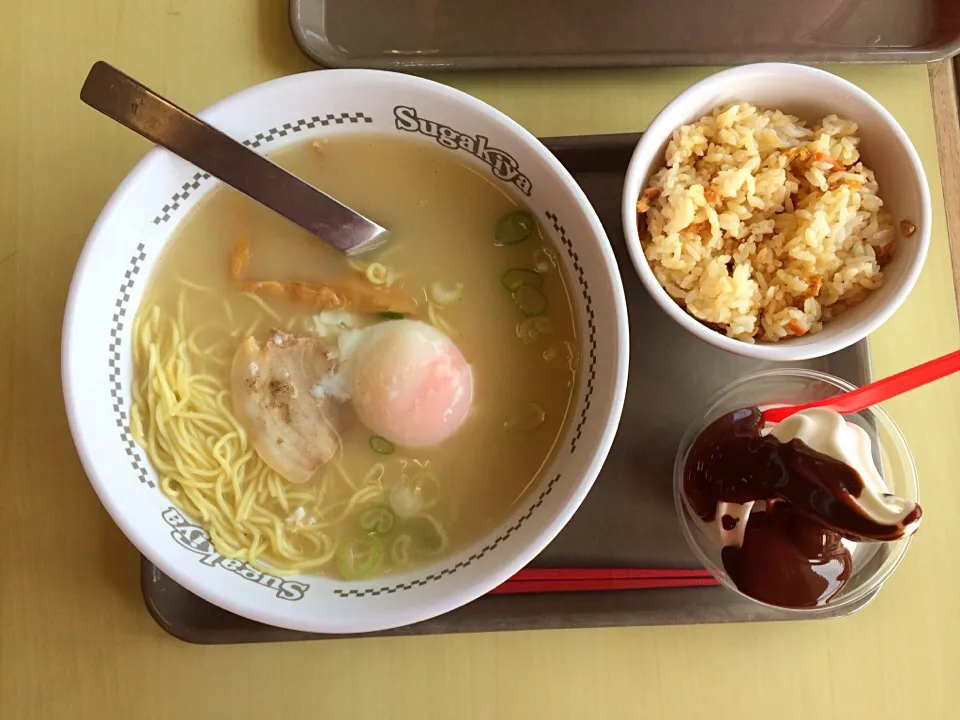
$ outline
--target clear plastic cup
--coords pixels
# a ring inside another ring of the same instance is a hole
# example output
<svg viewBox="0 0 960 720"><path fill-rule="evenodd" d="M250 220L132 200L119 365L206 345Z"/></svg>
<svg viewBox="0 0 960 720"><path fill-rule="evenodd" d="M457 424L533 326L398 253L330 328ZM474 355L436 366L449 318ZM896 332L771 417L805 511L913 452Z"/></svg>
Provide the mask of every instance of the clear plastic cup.
<svg viewBox="0 0 960 720"><path fill-rule="evenodd" d="M858 542L851 552L853 564L849 580L839 592L823 606L808 608L785 608L760 601L741 592L723 570L719 539L708 534L705 525L690 508L683 492L683 468L693 442L707 426L720 416L734 410L749 407L805 403L830 397L856 388L845 380L814 370L790 368L768 370L740 378L724 388L708 401L681 439L674 466L674 497L680 523L686 540L699 560L721 584L742 596L762 605L809 616L834 612L838 609L858 602L876 592L903 558L910 541L909 536L893 542ZM874 441L874 459L890 492L910 501L918 502L918 483L915 465L904 436L887 412L878 406L845 417L849 421L863 427Z"/></svg>

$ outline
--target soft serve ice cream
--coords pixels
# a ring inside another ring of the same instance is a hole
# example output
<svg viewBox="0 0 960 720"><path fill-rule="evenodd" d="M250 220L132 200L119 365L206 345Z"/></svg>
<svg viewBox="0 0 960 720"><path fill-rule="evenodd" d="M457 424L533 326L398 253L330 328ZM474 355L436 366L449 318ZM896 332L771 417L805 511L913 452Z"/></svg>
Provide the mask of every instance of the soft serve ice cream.
<svg viewBox="0 0 960 720"><path fill-rule="evenodd" d="M863 483L859 495L850 497L850 501L866 516L876 524L898 528L893 533L910 534L919 527L920 513L917 504L890 494L874 462L873 447L869 434L860 426L846 421L838 412L825 408L812 408L794 414L771 428L768 433L784 444L797 439L813 450L843 463L855 471Z"/></svg>
<svg viewBox="0 0 960 720"><path fill-rule="evenodd" d="M740 590L758 600L787 607L813 607L828 603L849 579L852 564L849 546L855 542L896 540L917 530L921 516L920 506L890 494L874 461L870 435L832 410L821 408L804 410L769 428L764 425L760 409L747 408L719 417L694 441L684 466L684 492L689 505L702 521L714 527L721 544L724 568Z"/></svg>

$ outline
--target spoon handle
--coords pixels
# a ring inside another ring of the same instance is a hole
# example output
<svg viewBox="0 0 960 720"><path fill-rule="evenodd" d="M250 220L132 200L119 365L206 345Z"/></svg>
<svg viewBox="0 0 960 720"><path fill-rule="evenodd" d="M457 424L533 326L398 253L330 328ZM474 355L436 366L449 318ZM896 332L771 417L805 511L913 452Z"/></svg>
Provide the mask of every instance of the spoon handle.
<svg viewBox="0 0 960 720"><path fill-rule="evenodd" d="M763 411L763 421L773 423L780 422L796 412L812 408L820 407L832 409L841 414L852 414L949 375L960 371L960 349L935 359L845 393L822 400L801 405L773 408Z"/></svg>
<svg viewBox="0 0 960 720"><path fill-rule="evenodd" d="M268 207L342 251L366 249L386 231L382 228L186 111L105 62L99 60L91 69L79 95L82 101L158 145L164 147L203 170Z"/></svg>

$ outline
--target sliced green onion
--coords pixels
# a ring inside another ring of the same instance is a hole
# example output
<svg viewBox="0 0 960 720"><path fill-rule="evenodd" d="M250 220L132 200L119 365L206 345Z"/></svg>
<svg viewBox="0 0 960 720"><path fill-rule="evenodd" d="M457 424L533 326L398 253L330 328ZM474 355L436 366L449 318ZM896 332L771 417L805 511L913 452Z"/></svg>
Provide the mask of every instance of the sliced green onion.
<svg viewBox="0 0 960 720"><path fill-rule="evenodd" d="M545 274L549 273L557 264L556 253L550 249L544 248L538 248L534 253L534 268L538 273Z"/></svg>
<svg viewBox="0 0 960 720"><path fill-rule="evenodd" d="M383 535L389 533L395 523L395 516L390 510L384 507L376 507L368 510L361 516L360 523L361 528L372 533Z"/></svg>
<svg viewBox="0 0 960 720"><path fill-rule="evenodd" d="M534 329L530 323L533 318L528 318L516 325L516 334L525 345L533 344L539 339L540 333Z"/></svg>
<svg viewBox="0 0 960 720"><path fill-rule="evenodd" d="M514 302L523 313L529 317L534 317L543 314L546 310L548 302L545 296L537 289L528 285L523 285L513 294Z"/></svg>
<svg viewBox="0 0 960 720"><path fill-rule="evenodd" d="M338 310L325 310L313 316L314 323L320 334L339 333L347 329L355 329L360 327L364 323L364 319L359 315L349 311L337 309Z"/></svg>
<svg viewBox="0 0 960 720"><path fill-rule="evenodd" d="M448 306L460 301L462 298L463 283L456 283L452 288L448 288L439 282L432 282L429 289L430 299L439 306Z"/></svg>
<svg viewBox="0 0 960 720"><path fill-rule="evenodd" d="M376 452L383 455L392 454L395 450L395 445L385 438L378 436L372 436L369 441L369 446Z"/></svg>
<svg viewBox="0 0 960 720"><path fill-rule="evenodd" d="M403 476L400 483L394 486L390 493L390 503L391 507L396 514L401 517L409 517L418 513L423 509L424 502L423 493L423 489L410 481L409 477Z"/></svg>
<svg viewBox="0 0 960 720"><path fill-rule="evenodd" d="M370 283L379 286L390 284L390 272L386 266L378 262L373 262L365 269L365 275Z"/></svg>
<svg viewBox="0 0 960 720"><path fill-rule="evenodd" d="M342 577L346 580L362 579L371 575L378 569L381 563L383 551L381 542L374 533L358 535L344 544L339 550L337 558L338 569Z"/></svg>
<svg viewBox="0 0 960 720"><path fill-rule="evenodd" d="M349 266L356 271L365 274L367 266L367 264L361 260L355 258L351 258L347 257L346 261Z"/></svg>
<svg viewBox="0 0 960 720"><path fill-rule="evenodd" d="M542 334L548 334L553 332L553 325L551 320L546 317L537 317L532 320L532 324L535 330Z"/></svg>
<svg viewBox="0 0 960 720"><path fill-rule="evenodd" d="M402 313L391 311L382 311L377 313L377 317L381 319L388 320L397 320L404 319L405 315Z"/></svg>
<svg viewBox="0 0 960 720"><path fill-rule="evenodd" d="M539 316L537 317L530 317L517 324L516 329L517 336L526 344L531 344L537 341L541 335L549 334L553 332L553 325L549 318Z"/></svg>
<svg viewBox="0 0 960 720"><path fill-rule="evenodd" d="M399 481L391 489L389 497L390 507L398 517L408 518L431 508L438 502L441 491L440 484L433 472L427 470L417 471L412 474L402 474Z"/></svg>
<svg viewBox="0 0 960 720"><path fill-rule="evenodd" d="M410 534L404 534L395 539L391 547L391 559L395 565L406 565L410 560L410 548L412 541Z"/></svg>
<svg viewBox="0 0 960 720"><path fill-rule="evenodd" d="M505 245L513 245L521 242L528 238L536 227L536 222L531 214L525 211L515 211L501 218L497 223L495 230L495 237L498 244Z"/></svg>
<svg viewBox="0 0 960 720"><path fill-rule="evenodd" d="M504 423L504 428L507 432L520 431L528 431L533 430L541 426L545 421L546 415L546 411L539 403L533 402L529 402L518 412L517 416L510 419Z"/></svg>
<svg viewBox="0 0 960 720"><path fill-rule="evenodd" d="M528 285L538 290L542 287L543 279L542 275L536 271L523 268L511 268L505 272L501 278L502 285L510 292L514 293L524 285Z"/></svg>
<svg viewBox="0 0 960 720"><path fill-rule="evenodd" d="M438 522L427 515L409 519L405 527L409 532L414 545L420 549L430 554L436 553L442 550L447 543L446 533Z"/></svg>

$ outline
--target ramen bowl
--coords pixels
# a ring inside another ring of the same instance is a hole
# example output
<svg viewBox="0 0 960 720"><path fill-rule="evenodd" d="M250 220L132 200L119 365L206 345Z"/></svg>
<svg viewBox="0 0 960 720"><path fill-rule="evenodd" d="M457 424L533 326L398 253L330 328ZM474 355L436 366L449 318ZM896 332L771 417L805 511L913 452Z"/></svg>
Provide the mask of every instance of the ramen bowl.
<svg viewBox="0 0 960 720"><path fill-rule="evenodd" d="M166 151L157 148L147 154L113 194L90 233L75 272L64 320L62 369L64 394L71 430L87 476L114 521L146 558L183 587L224 609L259 622L308 632L357 633L393 628L425 620L472 601L503 582L530 561L557 535L587 494L612 443L624 400L628 359L627 316L622 285L615 259L596 214L571 176L533 136L495 109L459 91L422 79L378 71L338 70L313 72L279 79L239 92L199 114L202 118L259 153L271 154L301 142L372 133L398 136L455 155L477 173L520 199L551 242L568 283L580 359L573 365L573 389L567 417L553 450L532 486L510 508L506 517L482 537L418 567L363 580L345 580L314 574L283 574L220 554L200 521L177 508L159 488L160 479L131 431L133 368L133 322L153 272L180 224L218 185L217 180Z"/></svg>

